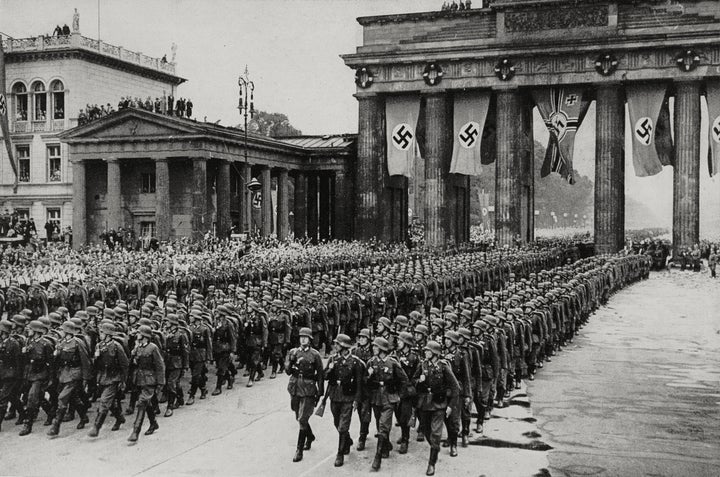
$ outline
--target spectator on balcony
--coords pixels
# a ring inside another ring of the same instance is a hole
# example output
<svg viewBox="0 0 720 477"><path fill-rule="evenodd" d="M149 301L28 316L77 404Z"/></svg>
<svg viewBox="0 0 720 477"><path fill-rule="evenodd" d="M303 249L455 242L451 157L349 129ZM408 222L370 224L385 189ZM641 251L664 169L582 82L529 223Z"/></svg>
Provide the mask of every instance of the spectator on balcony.
<svg viewBox="0 0 720 477"><path fill-rule="evenodd" d="M84 110L81 109L79 112L78 117L78 125L83 125L87 123L88 121L88 117Z"/></svg>
<svg viewBox="0 0 720 477"><path fill-rule="evenodd" d="M169 115L173 115L174 113L174 97L170 94L167 99L167 114Z"/></svg>
<svg viewBox="0 0 720 477"><path fill-rule="evenodd" d="M457 8L461 11L465 10L465 5L463 1L461 0L459 3L459 8Z"/></svg>
<svg viewBox="0 0 720 477"><path fill-rule="evenodd" d="M164 64L168 63L167 62L167 56L165 55L164 54L161 60L161 63Z"/></svg>
<svg viewBox="0 0 720 477"><path fill-rule="evenodd" d="M459 7L455 0L453 0L452 4L450 6L450 10L453 11L457 11Z"/></svg>
<svg viewBox="0 0 720 477"><path fill-rule="evenodd" d="M56 25L56 27L53 33L53 36L61 36L62 34L62 28L58 25Z"/></svg>
<svg viewBox="0 0 720 477"><path fill-rule="evenodd" d="M152 100L150 96L149 95L146 99L144 106L147 111L153 111L153 104Z"/></svg>
<svg viewBox="0 0 720 477"><path fill-rule="evenodd" d="M192 115L193 104L192 101L189 99L188 99L185 104L186 110L186 117L191 119Z"/></svg>
<svg viewBox="0 0 720 477"><path fill-rule="evenodd" d="M465 5L465 9L470 11L472 4L471 0L466 0Z"/></svg>
<svg viewBox="0 0 720 477"><path fill-rule="evenodd" d="M54 119L64 119L64 111L62 107L61 106L57 106L55 109L54 114Z"/></svg>
<svg viewBox="0 0 720 477"><path fill-rule="evenodd" d="M70 27L66 24L65 23L62 29L62 35L66 36L70 35L71 31L70 32Z"/></svg>

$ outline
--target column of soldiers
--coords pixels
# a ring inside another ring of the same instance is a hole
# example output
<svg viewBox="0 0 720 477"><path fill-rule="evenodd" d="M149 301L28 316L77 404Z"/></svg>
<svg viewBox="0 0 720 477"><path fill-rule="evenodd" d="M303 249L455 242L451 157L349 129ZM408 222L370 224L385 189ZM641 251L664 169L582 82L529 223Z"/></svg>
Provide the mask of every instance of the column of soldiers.
<svg viewBox="0 0 720 477"><path fill-rule="evenodd" d="M357 448L364 449L373 413L378 421L378 447L372 467L377 468L391 450L389 421L394 411L401 428L399 452L406 453L413 421L420 422L420 434L432 444L430 462L437 461L438 412L442 408L451 454L457 454L457 438L466 444L469 433L469 410L473 402L478 411L477 432L495 403L502 405L506 392L524 376L529 376L573 334L585 314L616 288L645 272L641 256L618 259L595 258L547 271L571 258L561 249L519 252L515 255L473 252L447 257L422 256L407 262L321 272L290 273L278 278L187 291L181 297L171 288L163 297L134 295L134 307L119 297L110 309L102 300L72 314L64 305L39 318L28 308L0 323L0 410L22 425L21 436L31 432L39 410L44 409L50 436L59 434L61 424L79 416L79 429L89 424L88 411L93 400L99 403L89 435L97 436L108 414L115 418L112 430L119 430L128 415L136 414L130 441L137 441L145 416L151 422L146 435L158 430L159 404L166 403L167 418L181 405L192 405L199 390L201 399L207 399L208 365L213 361L217 375L213 395L232 388L239 368L245 368L249 386L263 378L264 367L270 363L272 379L282 370L298 378L301 350L314 356L318 348L336 347L349 363L362 363L362 372L354 388L358 398L343 400L342 376L327 388L340 437L337 461L340 465L353 443L348 431L353 409L357 410L361 427ZM325 370L304 370L295 388L309 394L296 402L302 434L298 436L298 461L314 439L307 413L322 395ZM440 376L454 389L444 403L418 396L430 393ZM191 385L186 399L181 383L183 374L189 371ZM120 401L129 395L129 406L123 414ZM316 390L311 394L306 381L314 381Z"/></svg>

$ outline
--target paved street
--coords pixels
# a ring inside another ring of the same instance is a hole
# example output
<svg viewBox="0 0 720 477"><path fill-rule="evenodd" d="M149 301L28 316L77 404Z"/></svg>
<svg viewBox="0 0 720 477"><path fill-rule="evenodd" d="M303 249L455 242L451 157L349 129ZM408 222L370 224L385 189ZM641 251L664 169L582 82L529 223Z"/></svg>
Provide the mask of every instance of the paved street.
<svg viewBox="0 0 720 477"><path fill-rule="evenodd" d="M720 476L720 280L709 282L707 273L674 272L652 273L650 279L632 286L612 298L608 307L599 311L566 350L540 373L530 388L530 400L544 440L555 448L549 453L550 471L553 476Z"/></svg>

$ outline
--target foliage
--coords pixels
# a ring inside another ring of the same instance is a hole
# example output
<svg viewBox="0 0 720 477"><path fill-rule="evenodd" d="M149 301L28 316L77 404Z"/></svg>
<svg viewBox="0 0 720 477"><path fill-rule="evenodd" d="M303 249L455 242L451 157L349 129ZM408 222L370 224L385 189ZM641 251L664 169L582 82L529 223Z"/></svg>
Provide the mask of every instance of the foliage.
<svg viewBox="0 0 720 477"><path fill-rule="evenodd" d="M278 137L297 136L302 135L302 132L291 125L287 116L282 113L274 113L256 110L253 119L248 121L248 131L257 134L270 137Z"/></svg>

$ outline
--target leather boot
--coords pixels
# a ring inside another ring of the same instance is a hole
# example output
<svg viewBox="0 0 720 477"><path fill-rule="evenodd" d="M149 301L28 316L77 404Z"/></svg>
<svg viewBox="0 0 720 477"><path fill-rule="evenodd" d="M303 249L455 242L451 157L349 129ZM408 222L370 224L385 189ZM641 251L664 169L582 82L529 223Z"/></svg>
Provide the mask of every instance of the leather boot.
<svg viewBox="0 0 720 477"><path fill-rule="evenodd" d="M208 392L206 388L202 388L201 391L200 399L202 400L207 398L207 394Z"/></svg>
<svg viewBox="0 0 720 477"><path fill-rule="evenodd" d="M193 405L195 401L195 397L194 393L193 393L188 396L188 399L186 403L187 406Z"/></svg>
<svg viewBox="0 0 720 477"><path fill-rule="evenodd" d="M426 475L429 476L433 476L435 472L435 464L436 466L439 450L440 449L437 449L431 448L430 453L427 470L426 471Z"/></svg>
<svg viewBox="0 0 720 477"><path fill-rule="evenodd" d="M52 424L54 417L55 414L53 412L50 412L46 413L46 419L43 423L43 426L49 426Z"/></svg>
<svg viewBox="0 0 720 477"><path fill-rule="evenodd" d="M454 437L454 438L450 440L450 451L449 455L452 457L456 457L458 455L457 450L457 437Z"/></svg>
<svg viewBox="0 0 720 477"><path fill-rule="evenodd" d="M156 414L152 408L148 408L147 412L148 418L150 422L150 426L144 434L145 436L152 435L158 428L159 430L159 426L156 419Z"/></svg>
<svg viewBox="0 0 720 477"><path fill-rule="evenodd" d="M335 467L340 467L344 464L345 434L341 433L339 435L338 450L334 464Z"/></svg>
<svg viewBox="0 0 720 477"><path fill-rule="evenodd" d="M249 375L249 379L246 385L246 387L252 387L254 384L256 372L255 371L251 371Z"/></svg>
<svg viewBox="0 0 720 477"><path fill-rule="evenodd" d="M296 452L293 458L293 462L300 462L303 458L303 451L306 434L304 430L300 430L298 434L298 439L297 443Z"/></svg>
<svg viewBox="0 0 720 477"><path fill-rule="evenodd" d="M398 449L399 454L405 454L408 452L409 434L410 430L409 427L405 426L401 427L401 439L400 446L399 451Z"/></svg>
<svg viewBox="0 0 720 477"><path fill-rule="evenodd" d="M356 450L361 451L365 450L366 444L366 434L361 433L359 436L358 444L356 448Z"/></svg>
<svg viewBox="0 0 720 477"><path fill-rule="evenodd" d="M128 406L125 412L125 415L131 415L135 413L135 403L131 401Z"/></svg>
<svg viewBox="0 0 720 477"><path fill-rule="evenodd" d="M63 417L63 418L62 422L68 422L73 421L75 417L75 413L74 409L68 409L68 410Z"/></svg>
<svg viewBox="0 0 720 477"><path fill-rule="evenodd" d="M372 471L379 471L381 464L382 456L384 447L384 436L380 435L377 442L376 453L373 460L371 467Z"/></svg>
<svg viewBox="0 0 720 477"><path fill-rule="evenodd" d="M58 435L60 426L66 413L66 409L58 409L52 423L51 429L47 433L47 435L53 437Z"/></svg>
<svg viewBox="0 0 720 477"><path fill-rule="evenodd" d="M111 431L116 431L120 429L120 426L126 422L125 418L120 411L119 407L114 413L113 411L113 416L115 419L115 421L111 429Z"/></svg>
<svg viewBox="0 0 720 477"><path fill-rule="evenodd" d="M18 415L17 419L15 423L16 426L23 424L25 421L25 412L22 410L21 409L18 413Z"/></svg>
<svg viewBox="0 0 720 477"><path fill-rule="evenodd" d="M33 420L34 419L30 418L24 421L24 425L22 430L20 431L19 436L24 436L30 434L32 431L33 424Z"/></svg>
<svg viewBox="0 0 720 477"><path fill-rule="evenodd" d="M214 396L221 394L222 390L222 386L225 379L219 376L217 378L216 387L212 393L213 397Z"/></svg>
<svg viewBox="0 0 720 477"><path fill-rule="evenodd" d="M229 390L233 389L235 378L232 374L228 377L228 381L227 388Z"/></svg>
<svg viewBox="0 0 720 477"><path fill-rule="evenodd" d="M97 437L102 426L106 418L108 411L99 412L93 425L89 433L89 437Z"/></svg>
<svg viewBox="0 0 720 477"><path fill-rule="evenodd" d="M311 448L312 443L315 439L315 437L311 429L309 427L306 432L306 436L304 446L304 450L310 450Z"/></svg>
<svg viewBox="0 0 720 477"><path fill-rule="evenodd" d="M87 423L89 423L89 418L86 410L78 410L78 413L80 417L80 420L76 427L76 429L80 430L84 428Z"/></svg>
<svg viewBox="0 0 720 477"><path fill-rule="evenodd" d="M144 419L145 415L145 405L141 405L137 407L137 411L135 421L133 425L133 430L131 434L128 439L129 442L137 442L138 438Z"/></svg>
<svg viewBox="0 0 720 477"><path fill-rule="evenodd" d="M343 453L344 455L348 455L353 444L353 440L351 439L350 434L349 432L345 432L345 437Z"/></svg>
<svg viewBox="0 0 720 477"><path fill-rule="evenodd" d="M174 405L175 399L175 393L173 392L168 392L166 410L164 414L164 417L171 417L173 414Z"/></svg>
<svg viewBox="0 0 720 477"><path fill-rule="evenodd" d="M182 388L178 386L178 392L175 393L175 399L174 408L176 409L185 405L184 394Z"/></svg>

